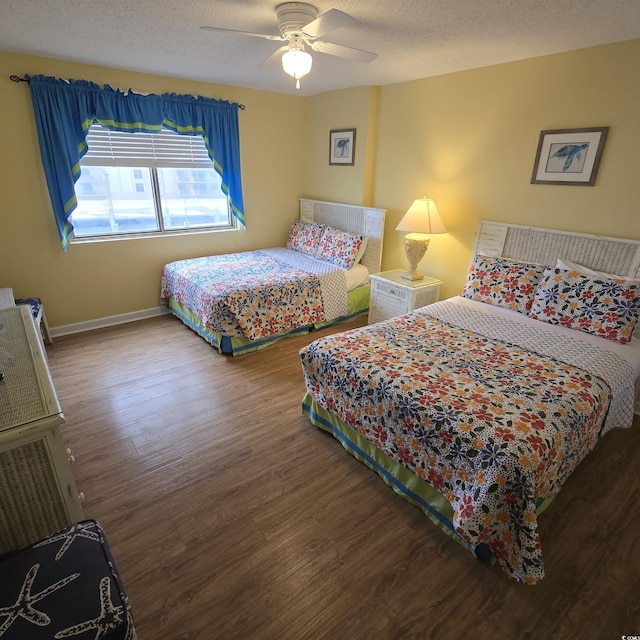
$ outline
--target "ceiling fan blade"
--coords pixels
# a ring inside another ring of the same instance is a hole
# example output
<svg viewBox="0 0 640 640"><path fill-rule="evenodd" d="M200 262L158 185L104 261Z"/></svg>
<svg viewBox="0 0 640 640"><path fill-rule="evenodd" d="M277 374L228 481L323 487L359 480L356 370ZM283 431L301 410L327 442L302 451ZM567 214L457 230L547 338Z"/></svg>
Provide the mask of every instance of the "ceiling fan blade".
<svg viewBox="0 0 640 640"><path fill-rule="evenodd" d="M289 49L289 45L285 45L280 47L275 51L260 64L259 67L268 67L281 62L282 54Z"/></svg>
<svg viewBox="0 0 640 640"><path fill-rule="evenodd" d="M353 24L356 21L351 16L337 9L332 9L319 16L314 20L303 27L303 33L312 38L316 38L336 29Z"/></svg>
<svg viewBox="0 0 640 640"><path fill-rule="evenodd" d="M316 41L311 44L311 48L315 51L344 58L363 63L369 63L377 57L376 53L366 51L332 43L321 41Z"/></svg>
<svg viewBox="0 0 640 640"><path fill-rule="evenodd" d="M208 26L201 26L200 29L205 30L224 32L229 33L257 37L273 41L287 41L284 37L245 31L230 29Z"/></svg>

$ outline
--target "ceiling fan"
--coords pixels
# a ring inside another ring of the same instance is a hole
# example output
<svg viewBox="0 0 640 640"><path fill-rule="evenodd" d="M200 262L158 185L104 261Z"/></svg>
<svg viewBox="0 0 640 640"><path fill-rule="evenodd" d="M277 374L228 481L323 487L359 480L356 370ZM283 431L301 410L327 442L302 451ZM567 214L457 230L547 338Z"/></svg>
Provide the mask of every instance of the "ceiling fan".
<svg viewBox="0 0 640 640"><path fill-rule="evenodd" d="M337 9L332 9L318 16L318 10L310 4L298 2L287 2L277 5L276 10L280 35L271 35L204 25L200 29L232 33L261 38L273 41L287 42L266 59L260 66L266 66L280 59L284 70L296 80L296 88L300 87L299 80L310 71L312 64L312 57L305 49L305 45L315 51L364 63L372 62L378 54L325 41L318 39L327 33L336 29L353 24L355 20L347 14Z"/></svg>

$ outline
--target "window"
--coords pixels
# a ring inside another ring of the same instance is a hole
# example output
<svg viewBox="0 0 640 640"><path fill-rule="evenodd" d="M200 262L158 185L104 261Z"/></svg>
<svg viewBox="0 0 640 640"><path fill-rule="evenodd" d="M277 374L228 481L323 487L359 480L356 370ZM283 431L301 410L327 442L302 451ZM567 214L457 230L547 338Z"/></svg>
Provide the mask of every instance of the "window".
<svg viewBox="0 0 640 640"><path fill-rule="evenodd" d="M78 205L71 215L75 238L81 238L182 231L196 229L235 229L226 196L221 187L221 178L214 168L202 137L181 135L166 129L157 134L115 132L95 124L90 127L87 136L88 151L81 161L81 174L75 186Z"/></svg>

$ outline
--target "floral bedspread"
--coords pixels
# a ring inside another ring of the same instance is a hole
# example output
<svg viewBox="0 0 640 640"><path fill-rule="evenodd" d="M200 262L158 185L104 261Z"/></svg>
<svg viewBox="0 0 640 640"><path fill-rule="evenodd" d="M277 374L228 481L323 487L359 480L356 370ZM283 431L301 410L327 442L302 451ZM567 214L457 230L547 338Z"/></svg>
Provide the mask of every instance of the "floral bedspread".
<svg viewBox="0 0 640 640"><path fill-rule="evenodd" d="M453 524L458 534L473 545L487 543L510 578L533 584L544 577L544 568L535 510L537 502L554 495L600 437L608 414L613 390L626 396L630 382L631 408L625 425L625 408L610 427L630 426L632 420L633 375L624 359L589 345L583 349L571 343L565 351L578 353L581 367L544 355L561 351L554 336L547 345L545 332L517 326L512 335L534 333L535 350L486 335L463 325L468 324L506 337L508 326L496 326L496 318L482 319L483 313L453 309L447 301L385 322L319 339L300 351L307 391L317 402L395 460L441 491L454 508ZM461 312L460 325L456 327L455 318Z"/></svg>
<svg viewBox="0 0 640 640"><path fill-rule="evenodd" d="M195 313L207 328L214 332L229 336L244 336L252 341L293 329L332 319L346 309L346 287L344 275L341 270L333 266L318 268L312 259L285 249L244 252L183 260L165 265L161 281L160 301L167 306L170 297Z"/></svg>

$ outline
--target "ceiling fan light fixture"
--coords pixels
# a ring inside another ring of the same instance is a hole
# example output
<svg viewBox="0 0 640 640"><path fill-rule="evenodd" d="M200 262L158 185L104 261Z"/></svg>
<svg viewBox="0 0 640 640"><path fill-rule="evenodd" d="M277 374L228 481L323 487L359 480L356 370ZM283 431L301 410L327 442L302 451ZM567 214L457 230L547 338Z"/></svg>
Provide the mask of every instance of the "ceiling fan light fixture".
<svg viewBox="0 0 640 640"><path fill-rule="evenodd" d="M357 62L368 63L375 59L378 54L318 39L331 31L354 24L354 19L342 11L333 8L320 15L315 6L302 2L284 2L275 6L280 35L276 35L212 26L203 26L202 29L265 39L270 41L287 42L271 54L259 66L265 67L275 63L280 59L284 71L296 80L296 88L300 89L300 79L310 72L312 65L312 56L304 49L307 47L322 54L344 58Z"/></svg>
<svg viewBox="0 0 640 640"><path fill-rule="evenodd" d="M290 49L282 55L282 66L284 71L296 80L296 88L300 88L299 80L310 72L312 65L312 56L306 51L299 49Z"/></svg>

